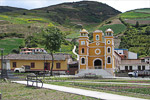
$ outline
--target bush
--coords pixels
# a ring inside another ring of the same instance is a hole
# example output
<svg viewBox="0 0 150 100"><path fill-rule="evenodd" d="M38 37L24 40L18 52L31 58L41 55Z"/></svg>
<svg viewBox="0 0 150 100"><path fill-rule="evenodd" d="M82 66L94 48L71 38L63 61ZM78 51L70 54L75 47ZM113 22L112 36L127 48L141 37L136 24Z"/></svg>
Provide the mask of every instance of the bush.
<svg viewBox="0 0 150 100"><path fill-rule="evenodd" d="M12 33L1 33L0 35L0 39L7 37L13 37L24 38L24 34Z"/></svg>
<svg viewBox="0 0 150 100"><path fill-rule="evenodd" d="M19 52L19 49L14 49L10 52L13 53L19 54L20 50Z"/></svg>

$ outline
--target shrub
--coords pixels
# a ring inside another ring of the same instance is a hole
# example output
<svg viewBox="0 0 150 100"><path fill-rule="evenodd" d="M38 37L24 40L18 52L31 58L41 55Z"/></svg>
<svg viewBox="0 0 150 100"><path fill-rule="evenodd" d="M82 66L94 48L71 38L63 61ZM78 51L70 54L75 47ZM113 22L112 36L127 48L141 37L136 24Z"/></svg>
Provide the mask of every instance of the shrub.
<svg viewBox="0 0 150 100"><path fill-rule="evenodd" d="M14 49L10 52L13 53L19 54L20 50L19 52L19 49Z"/></svg>

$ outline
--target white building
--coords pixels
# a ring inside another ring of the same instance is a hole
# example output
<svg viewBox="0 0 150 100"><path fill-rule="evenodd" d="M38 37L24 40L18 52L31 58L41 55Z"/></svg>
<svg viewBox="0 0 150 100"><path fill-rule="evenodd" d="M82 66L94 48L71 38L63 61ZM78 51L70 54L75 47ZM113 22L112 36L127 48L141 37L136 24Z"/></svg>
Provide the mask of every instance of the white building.
<svg viewBox="0 0 150 100"><path fill-rule="evenodd" d="M129 49L115 49L115 51L125 59L137 59L138 57L137 53L131 52L127 50Z"/></svg>
<svg viewBox="0 0 150 100"><path fill-rule="evenodd" d="M137 57L137 53L134 53L127 50L129 49L115 49L115 56L114 54L115 60L115 67L117 71L125 72L137 70L150 70L150 57L144 57L140 59L136 59L139 57Z"/></svg>

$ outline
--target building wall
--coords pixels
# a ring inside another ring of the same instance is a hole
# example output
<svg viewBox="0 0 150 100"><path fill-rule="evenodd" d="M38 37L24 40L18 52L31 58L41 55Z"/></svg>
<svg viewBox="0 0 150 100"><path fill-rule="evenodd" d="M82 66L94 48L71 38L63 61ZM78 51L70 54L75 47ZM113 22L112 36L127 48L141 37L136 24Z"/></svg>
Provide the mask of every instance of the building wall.
<svg viewBox="0 0 150 100"><path fill-rule="evenodd" d="M145 58L145 62L149 62L150 65L150 58Z"/></svg>
<svg viewBox="0 0 150 100"><path fill-rule="evenodd" d="M31 70L44 70L44 61L42 60L10 60L10 66L12 70L15 69L15 68L19 68L23 65L27 65L31 66L31 63L35 63L35 68L31 68ZM65 61L54 61L54 65L53 70L67 70L67 60ZM61 65L60 69L57 69L56 67L56 63L61 63ZM51 66L52 62L53 61L45 61L49 63L50 63L50 69L52 65ZM16 67L14 68L13 66L13 62L16 62Z"/></svg>
<svg viewBox="0 0 150 100"><path fill-rule="evenodd" d="M103 56L105 54L104 47L97 47L91 48L90 46L89 51L89 56ZM96 53L100 53L100 54L96 54ZM98 49L99 49L99 50L98 51ZM100 52L99 51L100 49Z"/></svg>
<svg viewBox="0 0 150 100"><path fill-rule="evenodd" d="M124 50L114 50L119 54L124 54L123 51Z"/></svg>
<svg viewBox="0 0 150 100"><path fill-rule="evenodd" d="M137 53L134 53L129 51L128 54L128 59L137 59Z"/></svg>
<svg viewBox="0 0 150 100"><path fill-rule="evenodd" d="M138 66L142 67L141 68L141 71L142 69L143 71L142 66L145 66L145 70L150 70L150 66L147 64L136 64L138 65L129 64L125 65L121 64L120 66L120 70L123 71L125 70L125 66L128 66L128 70L129 72L129 67L132 66L132 70L138 70Z"/></svg>

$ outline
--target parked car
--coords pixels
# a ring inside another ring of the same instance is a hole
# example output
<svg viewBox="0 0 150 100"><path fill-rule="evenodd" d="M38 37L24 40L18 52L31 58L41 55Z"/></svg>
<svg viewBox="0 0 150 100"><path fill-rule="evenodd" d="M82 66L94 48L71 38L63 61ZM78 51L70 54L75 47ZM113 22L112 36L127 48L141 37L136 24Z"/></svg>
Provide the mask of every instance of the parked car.
<svg viewBox="0 0 150 100"><path fill-rule="evenodd" d="M142 76L140 77L150 76L150 71L149 70L145 70L143 71L137 71L129 72L128 75L130 77L139 77Z"/></svg>
<svg viewBox="0 0 150 100"><path fill-rule="evenodd" d="M21 66L21 68L16 68L15 67L14 72L18 73L22 73L25 72L30 71L30 66L28 65L25 65Z"/></svg>

